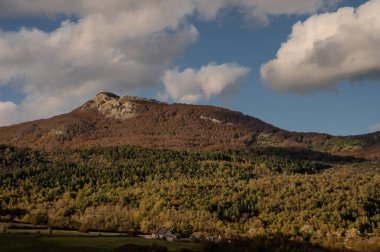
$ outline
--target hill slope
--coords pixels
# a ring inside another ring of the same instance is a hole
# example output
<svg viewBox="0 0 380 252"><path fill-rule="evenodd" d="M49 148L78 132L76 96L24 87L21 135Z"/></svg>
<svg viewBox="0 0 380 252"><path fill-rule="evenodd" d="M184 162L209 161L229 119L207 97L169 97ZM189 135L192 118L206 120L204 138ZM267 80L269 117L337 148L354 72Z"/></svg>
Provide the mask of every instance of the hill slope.
<svg viewBox="0 0 380 252"><path fill-rule="evenodd" d="M288 132L266 123L256 118L241 113L218 107L180 104L169 104L143 98L128 96L120 97L113 94L104 92L99 94L85 104L69 113L47 119L34 121L6 127L0 127L0 144L5 144L22 147L51 149L65 147L80 147L134 145L152 148L193 149L218 150L229 149L243 149L250 146L298 147L343 154L353 154L374 157L379 156L380 150L380 132L362 136L336 137L325 134Z"/></svg>
<svg viewBox="0 0 380 252"><path fill-rule="evenodd" d="M54 228L87 231L137 232L150 233L158 227L169 227L187 238L193 233L199 234L220 235L226 239L242 237L247 238L274 239L282 251L308 251L312 250L292 250L282 244L280 237L295 241L309 241L320 246L341 248L348 247L354 251L379 251L380 243L380 173L379 162L355 162L356 160L309 151L285 153L284 149L272 148L255 148L251 150L206 152L165 150L126 146L46 151L0 146L0 221L48 225ZM259 251L276 251L263 249ZM245 249L239 251L254 251Z"/></svg>

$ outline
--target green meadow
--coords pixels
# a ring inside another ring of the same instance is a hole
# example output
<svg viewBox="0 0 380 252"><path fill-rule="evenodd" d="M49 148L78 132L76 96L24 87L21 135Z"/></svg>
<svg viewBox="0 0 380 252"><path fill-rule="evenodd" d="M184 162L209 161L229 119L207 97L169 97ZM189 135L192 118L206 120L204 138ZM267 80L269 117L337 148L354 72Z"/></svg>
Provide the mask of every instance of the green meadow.
<svg viewBox="0 0 380 252"><path fill-rule="evenodd" d="M127 245L135 245L149 247L165 247L169 251L177 251L186 249L192 251L197 251L201 245L194 243L187 243L171 242L160 240L151 240L143 238L119 237L108 237L100 236L102 237L88 236L57 236L35 235L5 234L0 234L0 252L61 252L65 251L76 252L84 252L89 251L93 252L102 251L118 251L117 248Z"/></svg>

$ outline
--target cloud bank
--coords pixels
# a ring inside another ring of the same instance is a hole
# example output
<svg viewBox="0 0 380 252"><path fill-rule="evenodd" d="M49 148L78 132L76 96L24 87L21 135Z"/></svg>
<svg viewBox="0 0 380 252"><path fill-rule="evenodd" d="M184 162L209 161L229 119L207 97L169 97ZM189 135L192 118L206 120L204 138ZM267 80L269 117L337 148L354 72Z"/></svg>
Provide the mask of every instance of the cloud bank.
<svg viewBox="0 0 380 252"><path fill-rule="evenodd" d="M261 68L261 74L262 78L270 88L280 91L290 91L302 93L307 93L325 89L332 89L341 80L380 79L380 0L371 0L357 8L340 8L335 12L311 16L306 21L295 24L288 41L281 46L275 59L264 64Z"/></svg>
<svg viewBox="0 0 380 252"><path fill-rule="evenodd" d="M379 131L380 131L380 123L378 123L376 124L371 126L369 131L372 133Z"/></svg>
<svg viewBox="0 0 380 252"><path fill-rule="evenodd" d="M12 119L13 114L15 111L17 107L16 104L13 103L8 101L9 102L1 102L0 100L0 122L7 121Z"/></svg>
<svg viewBox="0 0 380 252"><path fill-rule="evenodd" d="M204 66L198 70L190 68L188 68L181 72L177 69L167 71L163 77L163 81L167 92L164 96L170 96L173 100L185 103L193 103L202 100L210 99L211 97L220 95L225 90L230 87L238 85L241 79L249 73L250 69L233 63L217 65L213 63L211 63L206 66Z"/></svg>
<svg viewBox="0 0 380 252"><path fill-rule="evenodd" d="M163 30L166 26L146 31L142 28L137 30L124 29L124 24L131 22L129 18L121 14L113 18L107 18L101 15L92 15L82 19L77 23L65 21L58 29L51 33L47 33L36 29L30 30L23 29L18 32L0 32L0 86L12 84L17 86L20 91L26 95L26 99L20 104L17 110L22 118L31 119L26 116L35 117L34 111L40 111L40 102L49 99L55 98L55 102L51 102L49 109L45 111L47 115L67 109L67 104L76 104L86 96L104 90L108 90L116 92L125 92L135 88L140 88L154 85L169 65L184 49L188 44L197 40L198 34L196 28L190 25L177 26L173 31ZM32 113L22 113L24 108ZM1 125L6 121L2 120ZM36 103L37 107L33 107Z"/></svg>
<svg viewBox="0 0 380 252"><path fill-rule="evenodd" d="M189 44L196 42L199 36L197 29L190 23L190 16L206 20L213 20L227 7L238 9L247 20L258 20L266 24L270 15L308 14L330 7L332 1L324 0L236 0L217 0L213 1L193 0L160 0L152 1L130 0L52 0L48 1L42 0L27 1L23 0L1 0L0 5L0 18L13 18L44 15L53 19L60 15L66 15L68 19L52 32L47 32L37 29L22 29L14 32L0 31L0 91L2 86L11 86L20 91L25 98L18 104L8 101L0 101L0 125L6 125L17 122L48 116L67 111L77 106L98 92L105 90L120 93L126 93L139 88L147 88L159 85L162 77L171 66L172 62L184 51ZM192 93L175 96L174 87L166 82L164 87L171 88L165 92L174 98L186 100L185 96L198 95L192 100L206 99L221 93L222 89L231 85L230 81L223 81L218 85L205 84L210 82L202 81L202 83L192 84L185 88ZM219 79L218 69L225 67L237 71L238 66L227 64L218 66L212 65L201 68L200 72L208 72L209 79ZM194 86L198 86L201 91L193 91Z"/></svg>
<svg viewBox="0 0 380 252"><path fill-rule="evenodd" d="M117 12L121 10L138 13L143 9L147 8L152 11L156 9L161 10L165 7L171 14L163 19L176 19L176 17L191 14L195 12L210 20L215 17L221 9L228 7L236 7L249 18L257 19L258 17L262 18L271 15L308 14L314 13L320 10L328 9L335 6L340 0L214 0L210 1L198 0L156 0L152 1L130 0L110 0L106 1L102 0L35 0L31 1L19 0L2 0L0 3L0 16L6 16L29 15L40 14L55 15L61 13L80 16L86 16L95 13L100 13L108 16L112 16Z"/></svg>

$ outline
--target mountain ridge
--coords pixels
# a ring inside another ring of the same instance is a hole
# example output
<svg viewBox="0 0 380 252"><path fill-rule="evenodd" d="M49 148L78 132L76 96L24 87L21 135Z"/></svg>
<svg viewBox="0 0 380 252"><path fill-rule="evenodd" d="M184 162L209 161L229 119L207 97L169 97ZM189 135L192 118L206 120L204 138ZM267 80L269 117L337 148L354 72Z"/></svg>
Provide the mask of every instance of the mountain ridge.
<svg viewBox="0 0 380 252"><path fill-rule="evenodd" d="M376 158L380 156L380 132L355 136L333 136L328 134L316 133L291 132L281 129L252 116L245 115L240 112L218 107L206 105L194 105L175 103L171 104L136 96L120 96L107 92L101 92L92 99L68 113L46 119L42 119L4 127L0 127L0 143L20 147L28 147L37 149L76 148L99 146L134 145L151 148L162 148L190 150L195 149L213 150L236 149L242 149L253 146L268 147L283 147L302 148L344 155L354 155L362 157Z"/></svg>

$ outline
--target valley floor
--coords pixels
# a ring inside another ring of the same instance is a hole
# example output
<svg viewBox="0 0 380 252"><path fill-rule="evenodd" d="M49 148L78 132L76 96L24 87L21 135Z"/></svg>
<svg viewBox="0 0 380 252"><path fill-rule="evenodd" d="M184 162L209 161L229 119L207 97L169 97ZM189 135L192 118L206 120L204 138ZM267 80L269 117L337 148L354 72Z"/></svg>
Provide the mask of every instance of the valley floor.
<svg viewBox="0 0 380 252"><path fill-rule="evenodd" d="M194 243L187 243L171 242L160 240L150 240L143 238L136 238L121 236L92 236L84 235L80 236L75 233L70 234L69 236L67 232L66 235L57 235L49 236L40 234L40 235L5 234L0 234L0 252L51 252L49 251L59 252L67 251L74 252L84 252L89 251L93 252L104 251L121 251L117 248L128 246L132 248L149 249L147 250L135 250L138 251L154 251L153 248L165 248L169 251L178 251L186 249L189 251L196 251L200 250L201 245Z"/></svg>

